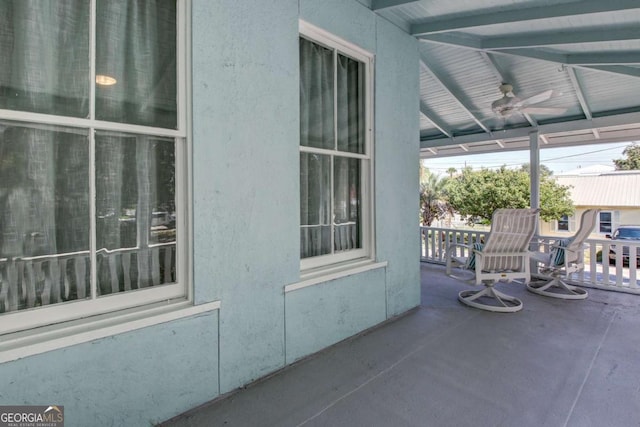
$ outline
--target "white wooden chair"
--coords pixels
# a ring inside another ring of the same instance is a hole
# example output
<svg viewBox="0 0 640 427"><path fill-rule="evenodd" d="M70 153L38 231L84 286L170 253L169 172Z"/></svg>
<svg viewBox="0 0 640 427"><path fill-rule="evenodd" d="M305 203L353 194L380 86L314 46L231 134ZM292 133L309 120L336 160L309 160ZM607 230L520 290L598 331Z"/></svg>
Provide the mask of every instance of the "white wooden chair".
<svg viewBox="0 0 640 427"><path fill-rule="evenodd" d="M582 214L579 228L575 235L568 239L559 239L552 245L549 253L538 252L532 254L531 258L541 264L538 274L534 274L534 280L527 284L527 289L537 294L549 297L564 299L578 300L588 298L588 292L584 289L567 283L571 275L584 269L583 253L584 243L595 227L599 209L589 209Z"/></svg>
<svg viewBox="0 0 640 427"><path fill-rule="evenodd" d="M538 209L498 209L493 213L490 233L483 245L452 244L448 247L446 261L446 275L461 279L454 272L454 268L474 271L470 281L477 285L484 284L484 290L466 290L459 293L458 299L463 303L472 307L495 312L516 312L522 308L522 302L517 298L505 294L496 290L494 286L497 281L511 281L521 279L527 284L530 279L529 244L535 231L538 215ZM462 248L466 248L467 257L460 257L456 255Z"/></svg>

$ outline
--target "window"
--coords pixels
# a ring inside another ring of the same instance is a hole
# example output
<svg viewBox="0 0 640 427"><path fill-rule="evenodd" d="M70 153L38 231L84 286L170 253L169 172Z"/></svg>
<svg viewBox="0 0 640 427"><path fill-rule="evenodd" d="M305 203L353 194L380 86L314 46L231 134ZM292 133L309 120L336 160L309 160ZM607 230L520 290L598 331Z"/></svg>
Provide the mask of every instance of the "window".
<svg viewBox="0 0 640 427"><path fill-rule="evenodd" d="M600 211L598 219L598 232L607 234L611 234L614 228L614 212L610 211Z"/></svg>
<svg viewBox="0 0 640 427"><path fill-rule="evenodd" d="M184 4L175 0L112 1L61 0L53 2L30 1L0 2L0 141L0 323L0 334L186 296L185 241L186 226L184 213L186 162L184 39L178 16L184 16Z"/></svg>
<svg viewBox="0 0 640 427"><path fill-rule="evenodd" d="M567 216L569 215L564 215L556 221L555 227L555 231L561 231L570 232L575 231L575 223L576 219L575 215Z"/></svg>
<svg viewBox="0 0 640 427"><path fill-rule="evenodd" d="M557 220L557 231L569 231L569 218L567 215L563 215L560 219Z"/></svg>
<svg viewBox="0 0 640 427"><path fill-rule="evenodd" d="M305 269L365 257L372 255L372 238L370 228L372 220L371 185L372 150L371 145L371 55L305 23L301 23L301 36L299 41L300 59L300 217L301 268Z"/></svg>

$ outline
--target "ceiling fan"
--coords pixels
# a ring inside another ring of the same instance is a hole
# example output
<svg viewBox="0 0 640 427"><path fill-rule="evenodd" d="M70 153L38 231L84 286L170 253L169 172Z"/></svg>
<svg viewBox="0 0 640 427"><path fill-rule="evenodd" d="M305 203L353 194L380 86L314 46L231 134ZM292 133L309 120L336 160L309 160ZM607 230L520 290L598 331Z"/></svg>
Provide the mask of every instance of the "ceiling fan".
<svg viewBox="0 0 640 427"><path fill-rule="evenodd" d="M567 110L565 108L543 107L531 107L531 105L546 101L551 98L553 94L553 90L548 90L524 99L520 99L513 94L513 86L508 83L502 83L499 88L504 97L493 102L491 105L492 110L498 115L504 118L508 117L516 113L527 114L543 114L550 115L563 113Z"/></svg>

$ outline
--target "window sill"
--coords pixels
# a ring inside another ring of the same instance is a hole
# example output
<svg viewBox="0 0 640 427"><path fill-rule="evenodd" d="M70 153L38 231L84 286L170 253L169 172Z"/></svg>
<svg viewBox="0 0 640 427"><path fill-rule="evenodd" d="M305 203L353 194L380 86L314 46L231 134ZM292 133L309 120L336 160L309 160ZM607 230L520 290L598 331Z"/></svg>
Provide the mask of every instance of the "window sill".
<svg viewBox="0 0 640 427"><path fill-rule="evenodd" d="M387 261L381 262L374 262L368 259L355 262L350 262L332 266L328 268L321 268L308 271L302 273L300 282L286 285L284 289L285 293L291 292L311 286L337 279L357 274L376 269L385 268L389 265Z"/></svg>
<svg viewBox="0 0 640 427"><path fill-rule="evenodd" d="M220 302L216 301L195 306L189 301L182 300L177 302L159 303L151 305L63 323L5 335L0 343L0 363L8 362L34 355L119 334L216 310L220 309Z"/></svg>

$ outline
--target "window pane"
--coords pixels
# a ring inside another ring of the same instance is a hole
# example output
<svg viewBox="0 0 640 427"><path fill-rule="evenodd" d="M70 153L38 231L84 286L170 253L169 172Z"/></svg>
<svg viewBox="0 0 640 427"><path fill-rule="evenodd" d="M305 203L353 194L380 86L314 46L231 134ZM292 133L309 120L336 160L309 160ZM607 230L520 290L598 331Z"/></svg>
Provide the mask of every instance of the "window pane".
<svg viewBox="0 0 640 427"><path fill-rule="evenodd" d="M365 141L365 110L364 105L365 99L364 76L364 65L360 62L338 54L337 81L337 122L338 150L356 153L364 153Z"/></svg>
<svg viewBox="0 0 640 427"><path fill-rule="evenodd" d="M89 2L81 0L53 1L32 0L0 1L0 57L2 61L0 68L0 108L15 110L87 118L89 113L88 99L89 93Z"/></svg>
<svg viewBox="0 0 640 427"><path fill-rule="evenodd" d="M300 38L300 145L304 146L329 149L335 149L334 108L334 81L333 52L310 41Z"/></svg>
<svg viewBox="0 0 640 427"><path fill-rule="evenodd" d="M177 125L176 66L176 0L97 0L96 56L96 118L102 120L175 129Z"/></svg>
<svg viewBox="0 0 640 427"><path fill-rule="evenodd" d="M2 121L0 125L0 313L85 298L89 296L89 232L89 157L87 132L41 126L37 127Z"/></svg>
<svg viewBox="0 0 640 427"><path fill-rule="evenodd" d="M175 262L176 241L175 176L175 144L173 139L144 136L138 136L98 132L96 136L96 211L98 278L98 294L102 295L176 282Z"/></svg>
<svg viewBox="0 0 640 427"><path fill-rule="evenodd" d="M612 231L612 213L610 212L600 212L600 218L599 231L603 233L611 233Z"/></svg>
<svg viewBox="0 0 640 427"><path fill-rule="evenodd" d="M360 201L361 197L360 178L360 160L336 157L334 167L334 246L336 251L352 249L361 247L359 232L360 218Z"/></svg>
<svg viewBox="0 0 640 427"><path fill-rule="evenodd" d="M558 231L569 231L569 219L567 215L563 215L558 221Z"/></svg>
<svg viewBox="0 0 640 427"><path fill-rule="evenodd" d="M301 258L303 258L331 253L331 160L330 156L307 153L300 153L300 191L301 205L300 212L301 234Z"/></svg>

